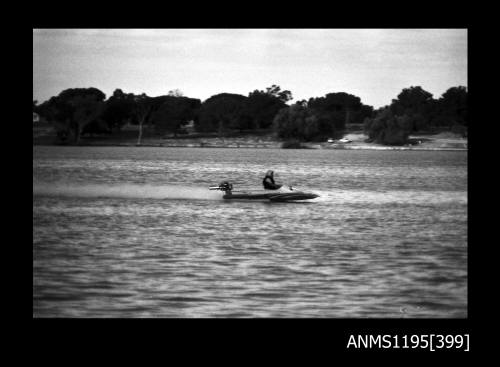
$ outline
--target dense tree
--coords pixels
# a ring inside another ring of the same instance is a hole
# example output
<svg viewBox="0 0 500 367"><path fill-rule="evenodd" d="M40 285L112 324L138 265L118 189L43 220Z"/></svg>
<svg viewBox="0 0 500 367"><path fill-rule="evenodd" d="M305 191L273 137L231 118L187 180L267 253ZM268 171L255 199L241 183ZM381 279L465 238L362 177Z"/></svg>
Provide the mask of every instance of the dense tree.
<svg viewBox="0 0 500 367"><path fill-rule="evenodd" d="M397 99L393 99L391 107L392 112L401 115L408 111L415 113L422 112L427 104L432 100L432 94L426 91L419 86L411 86L411 87L403 89L397 97Z"/></svg>
<svg viewBox="0 0 500 367"><path fill-rule="evenodd" d="M307 141L322 140L327 136L330 136L334 134L334 127L330 122L327 116L307 107L303 103L300 102L280 110L274 119L273 126L278 138L285 140Z"/></svg>
<svg viewBox="0 0 500 367"><path fill-rule="evenodd" d="M182 91L178 89L173 89L175 90L171 90L168 92L168 96L179 97L183 97L184 95Z"/></svg>
<svg viewBox="0 0 500 367"><path fill-rule="evenodd" d="M128 94L124 93L121 89L116 89L111 97L106 101L106 105L103 114L102 118L106 123L108 127L111 131L115 128L119 129L128 122L131 122L134 118L135 102L133 94Z"/></svg>
<svg viewBox="0 0 500 367"><path fill-rule="evenodd" d="M447 126L460 125L467 126L467 111L468 95L466 87L462 86L449 88L438 101L440 115L443 124Z"/></svg>
<svg viewBox="0 0 500 367"><path fill-rule="evenodd" d="M99 118L104 109L104 104L105 94L96 88L71 88L63 91L57 96L49 99L37 108L38 113L54 124L58 136L63 140L71 138L74 143L78 143L83 130L87 125Z"/></svg>
<svg viewBox="0 0 500 367"><path fill-rule="evenodd" d="M393 99L390 108L392 112L395 116L405 116L411 127L411 132L424 131L437 127L442 128L466 127L467 123L467 92L465 87L461 86L450 88L437 100L432 97L432 94L418 86L403 89L396 99Z"/></svg>
<svg viewBox="0 0 500 367"><path fill-rule="evenodd" d="M213 132L217 131L221 136L226 129L245 129L250 127L250 123L249 118L246 114L246 102L248 98L242 95L236 94L222 93L209 98L201 104L198 114L198 117L195 121L195 127L197 131L208 132Z"/></svg>
<svg viewBox="0 0 500 367"><path fill-rule="evenodd" d="M365 118L365 133L367 133L369 140L380 144L389 145L403 145L407 143L411 128L411 123L410 119L407 115L397 116L394 115L390 108L383 108L379 110L374 118Z"/></svg>
<svg viewBox="0 0 500 367"><path fill-rule="evenodd" d="M307 100L303 99L305 100L300 100L295 103L297 105L299 105L303 107L308 107L308 103Z"/></svg>
<svg viewBox="0 0 500 367"><path fill-rule="evenodd" d="M152 114L152 122L155 126L156 130L161 133L170 132L176 136L182 126L187 124L189 121L194 120L197 112L201 104L201 100L186 97L176 96L171 96L169 95L162 99L162 103L158 109Z"/></svg>
<svg viewBox="0 0 500 367"><path fill-rule="evenodd" d="M286 90L282 91L280 87L277 85L273 85L270 87L266 88L265 92L256 90L252 93L250 93L250 95L254 93L260 94L263 93L276 98L285 103L293 99L292 94L290 91Z"/></svg>
<svg viewBox="0 0 500 367"><path fill-rule="evenodd" d="M253 127L265 129L271 126L276 115L281 109L287 107L287 102L293 99L291 92L287 90L281 91L280 87L276 85L273 85L265 90L256 90L250 93L246 102L245 114L252 120Z"/></svg>
<svg viewBox="0 0 500 367"><path fill-rule="evenodd" d="M323 140L329 137L340 135L348 123L362 123L364 118L373 116L373 107L362 104L360 98L356 96L341 92L343 93L329 93L323 97L315 98L310 98L309 101L301 100L291 107L280 110L274 121L274 127L278 137L282 139L295 139L304 141Z"/></svg>
<svg viewBox="0 0 500 367"><path fill-rule="evenodd" d="M432 97L433 95L423 89L419 86L412 86L409 88L405 88L397 97L397 99L393 99L390 108L393 114L397 116L405 116L409 119L411 127L411 131L418 131L427 129L429 127L433 112L435 109L434 101Z"/></svg>
<svg viewBox="0 0 500 367"><path fill-rule="evenodd" d="M374 113L374 109L373 106L362 104L360 108L353 111L352 110L351 117L351 123L353 123L360 124L364 122L365 118L369 118L373 117Z"/></svg>
<svg viewBox="0 0 500 367"><path fill-rule="evenodd" d="M362 123L365 117L371 116L373 109L372 107L362 104L359 97L343 92L331 93L327 94L323 97L314 98L310 98L307 105L311 108L322 114L323 116L328 117L333 125L335 130L341 130L345 129L347 124L352 123Z"/></svg>

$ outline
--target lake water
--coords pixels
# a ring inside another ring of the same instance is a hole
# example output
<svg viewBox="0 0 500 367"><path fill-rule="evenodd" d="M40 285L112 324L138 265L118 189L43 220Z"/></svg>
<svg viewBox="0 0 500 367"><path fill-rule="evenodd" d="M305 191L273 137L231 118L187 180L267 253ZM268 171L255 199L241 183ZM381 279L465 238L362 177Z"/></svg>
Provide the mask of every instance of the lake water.
<svg viewBox="0 0 500 367"><path fill-rule="evenodd" d="M248 317L419 318L467 317L467 152L243 149L119 147L54 147L34 146L33 151L33 317ZM317 192L320 198L301 203L229 202L222 199L222 194L206 189L224 180L230 180L236 188L260 188L263 176L268 169L274 169L276 181Z"/></svg>

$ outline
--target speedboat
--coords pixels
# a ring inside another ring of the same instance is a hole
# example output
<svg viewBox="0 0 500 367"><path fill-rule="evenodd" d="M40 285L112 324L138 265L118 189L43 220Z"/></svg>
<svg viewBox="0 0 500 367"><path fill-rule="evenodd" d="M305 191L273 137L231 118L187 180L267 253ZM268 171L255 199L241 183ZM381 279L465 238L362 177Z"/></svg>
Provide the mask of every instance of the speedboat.
<svg viewBox="0 0 500 367"><path fill-rule="evenodd" d="M219 190L224 192L223 198L227 200L268 200L274 202L283 202L307 200L319 197L320 196L314 193L297 190L291 186L286 187L284 186L276 190L257 190L233 191L233 185L227 181L223 181L217 186L213 186L209 187L209 190Z"/></svg>

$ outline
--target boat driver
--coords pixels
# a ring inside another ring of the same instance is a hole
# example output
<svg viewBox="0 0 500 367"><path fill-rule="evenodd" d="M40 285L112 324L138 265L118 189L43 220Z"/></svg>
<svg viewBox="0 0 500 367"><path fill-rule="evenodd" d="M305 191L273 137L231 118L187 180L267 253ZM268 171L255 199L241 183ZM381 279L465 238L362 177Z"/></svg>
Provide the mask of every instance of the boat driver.
<svg viewBox="0 0 500 367"><path fill-rule="evenodd" d="M263 180L263 183L264 189L272 190L276 190L280 188L283 185L279 185L275 183L274 178L274 173L272 170L268 170Z"/></svg>

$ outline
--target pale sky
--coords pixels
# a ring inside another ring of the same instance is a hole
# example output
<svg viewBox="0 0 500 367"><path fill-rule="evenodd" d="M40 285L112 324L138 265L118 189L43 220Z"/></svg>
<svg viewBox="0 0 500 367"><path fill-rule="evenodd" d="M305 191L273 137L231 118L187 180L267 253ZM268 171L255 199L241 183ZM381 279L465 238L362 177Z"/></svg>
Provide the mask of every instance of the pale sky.
<svg viewBox="0 0 500 367"><path fill-rule="evenodd" d="M460 85L467 86L467 29L137 29L33 29L33 99L42 102L68 88L96 87L109 97L117 87L128 93L145 93L151 96L163 95L174 89L180 89L186 96L204 100L217 93L235 93L246 95L256 89L262 90L274 84L291 91L295 101L317 97L334 92L347 92L360 97L362 102L377 108L388 104L405 88L419 85L437 98L449 88Z"/></svg>

